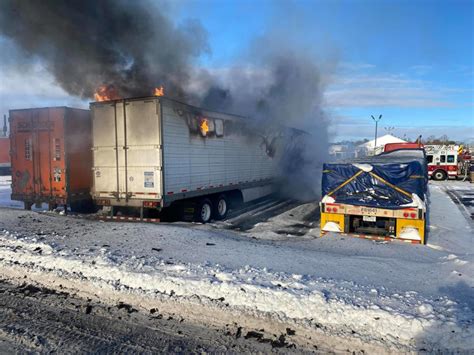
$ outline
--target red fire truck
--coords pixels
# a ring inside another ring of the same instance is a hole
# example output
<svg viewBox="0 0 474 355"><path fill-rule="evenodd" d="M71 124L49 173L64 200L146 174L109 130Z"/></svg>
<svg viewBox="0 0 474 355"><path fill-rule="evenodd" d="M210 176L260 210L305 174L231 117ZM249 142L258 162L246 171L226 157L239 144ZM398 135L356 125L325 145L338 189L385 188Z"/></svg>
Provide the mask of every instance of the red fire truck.
<svg viewBox="0 0 474 355"><path fill-rule="evenodd" d="M428 176L434 180L445 180L449 178L453 178L455 179L464 176L469 169L469 167L471 160L471 154L462 147L464 146L454 145L426 145L424 146L426 154L428 166Z"/></svg>

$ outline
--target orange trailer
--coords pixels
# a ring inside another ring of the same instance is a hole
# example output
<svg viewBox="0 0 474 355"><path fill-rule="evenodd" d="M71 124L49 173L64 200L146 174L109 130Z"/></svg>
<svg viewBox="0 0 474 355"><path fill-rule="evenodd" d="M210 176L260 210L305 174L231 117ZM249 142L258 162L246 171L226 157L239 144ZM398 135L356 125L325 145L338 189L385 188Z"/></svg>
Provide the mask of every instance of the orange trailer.
<svg viewBox="0 0 474 355"><path fill-rule="evenodd" d="M8 137L0 137L0 175L3 174L9 174L10 172L10 141Z"/></svg>
<svg viewBox="0 0 474 355"><path fill-rule="evenodd" d="M65 107L51 107L47 108L38 108L10 110L12 185L12 200L24 201L25 209L31 209L32 204L48 203L50 210L58 205L70 205L72 209L78 209L91 203L90 190L92 178L91 124L90 111Z"/></svg>

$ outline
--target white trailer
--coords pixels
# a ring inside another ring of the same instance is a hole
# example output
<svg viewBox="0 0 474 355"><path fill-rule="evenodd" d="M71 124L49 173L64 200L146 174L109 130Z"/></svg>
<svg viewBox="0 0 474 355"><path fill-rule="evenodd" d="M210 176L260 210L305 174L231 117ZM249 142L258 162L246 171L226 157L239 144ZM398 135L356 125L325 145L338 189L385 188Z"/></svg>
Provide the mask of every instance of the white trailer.
<svg viewBox="0 0 474 355"><path fill-rule="evenodd" d="M111 214L116 209L126 207L140 211L140 217L152 210L159 210L179 201L191 202L195 219L202 222L225 218L231 200L236 199L246 202L270 194L278 176L278 163L283 132L265 132L252 127L249 120L240 116L208 111L163 97L146 97L91 103L93 147L93 177L92 196L98 206L111 206Z"/></svg>

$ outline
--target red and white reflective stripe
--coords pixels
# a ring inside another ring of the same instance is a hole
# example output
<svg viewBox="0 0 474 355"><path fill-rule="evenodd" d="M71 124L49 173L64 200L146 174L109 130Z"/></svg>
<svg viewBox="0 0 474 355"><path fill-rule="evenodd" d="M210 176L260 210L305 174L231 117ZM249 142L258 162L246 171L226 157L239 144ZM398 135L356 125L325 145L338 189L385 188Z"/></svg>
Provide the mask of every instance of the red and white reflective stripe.
<svg viewBox="0 0 474 355"><path fill-rule="evenodd" d="M375 240L384 241L391 241L389 242L395 241L408 243L413 244L421 244L421 240L400 239L402 238L388 237L374 236L368 235L358 234L338 233L338 235L341 235L363 239ZM321 235L323 236L331 232L322 231Z"/></svg>
<svg viewBox="0 0 474 355"><path fill-rule="evenodd" d="M117 216L98 216L97 219L102 220L124 221L143 222L155 223L160 222L160 218L144 218L142 219L138 217Z"/></svg>

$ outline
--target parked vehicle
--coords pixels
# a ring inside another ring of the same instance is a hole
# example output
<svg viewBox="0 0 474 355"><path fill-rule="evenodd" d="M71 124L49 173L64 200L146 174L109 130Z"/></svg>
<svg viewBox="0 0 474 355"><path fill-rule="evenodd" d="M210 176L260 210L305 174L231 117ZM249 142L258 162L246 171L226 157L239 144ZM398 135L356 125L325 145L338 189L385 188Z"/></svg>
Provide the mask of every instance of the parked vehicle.
<svg viewBox="0 0 474 355"><path fill-rule="evenodd" d="M397 150L408 149L423 149L424 147L425 146L421 143L415 142L408 142L404 143L389 143L385 144L384 149L384 153L386 153Z"/></svg>
<svg viewBox="0 0 474 355"><path fill-rule="evenodd" d="M83 207L91 202L90 193L91 179L91 120L89 111L65 107L50 107L46 108L37 108L10 110L12 181L12 200L24 201L25 209L30 209L33 204L48 203L50 208L54 208L58 205L69 205L74 209Z"/></svg>
<svg viewBox="0 0 474 355"><path fill-rule="evenodd" d="M320 204L321 212L321 235L325 235L329 232L344 233L358 237L388 240L396 239L412 243L425 243L426 205L425 198L428 178L425 157L423 149L401 149L376 156L336 163L323 164L322 192L324 196Z"/></svg>
<svg viewBox="0 0 474 355"><path fill-rule="evenodd" d="M445 180L449 178L456 178L462 174L460 164L462 160L460 156L460 146L456 145L426 145L425 149L427 157L429 177L435 180Z"/></svg>
<svg viewBox="0 0 474 355"><path fill-rule="evenodd" d="M97 205L109 208L112 216L118 213L139 213L140 220L170 206L178 206L187 216L204 223L213 219L222 219L226 217L230 205L236 201L248 201L262 197L271 193L278 174L277 164L283 131L263 132L249 123L244 117L204 110L164 97L154 97L124 99L91 103L93 148L93 175L92 196Z"/></svg>

